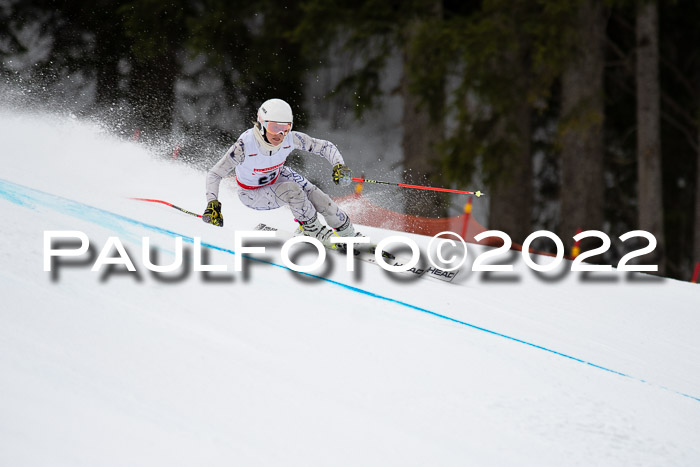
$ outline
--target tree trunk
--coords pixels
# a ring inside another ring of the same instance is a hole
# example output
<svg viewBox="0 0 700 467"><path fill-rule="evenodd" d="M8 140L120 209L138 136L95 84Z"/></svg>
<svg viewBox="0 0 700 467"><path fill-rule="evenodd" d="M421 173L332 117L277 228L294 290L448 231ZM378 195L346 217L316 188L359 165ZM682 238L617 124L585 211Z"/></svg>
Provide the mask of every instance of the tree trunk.
<svg viewBox="0 0 700 467"><path fill-rule="evenodd" d="M511 117L516 125L516 129L508 129L503 131L515 131L518 143L518 151L507 158L507 166L503 168L502 175L490 187L490 191L487 195L490 203L489 228L506 232L511 238L513 242L521 244L531 232L531 220L533 197L533 173L531 149L531 107L524 97L519 103L518 107Z"/></svg>
<svg viewBox="0 0 700 467"><path fill-rule="evenodd" d="M418 108L417 99L408 93L404 93L404 110L402 119L403 129L402 145L404 160L404 183L416 185L430 185L434 183L430 179L436 174L433 165L437 158L435 147L443 138L443 127L441 123L431 121L427 110ZM447 212L446 196L433 191L408 189L404 192L405 208L406 214L429 217L445 217Z"/></svg>
<svg viewBox="0 0 700 467"><path fill-rule="evenodd" d="M401 86L401 93L404 103L402 119L403 132L402 143L404 167L404 183L418 185L430 185L434 183L431 179L437 174L436 167L437 158L436 145L444 139L444 125L441 119L442 112L432 116L427 105L421 102L420 98L412 93L409 87L409 64L417 58L411 56L410 46L414 31L418 31L421 19L417 19L407 25L404 34L404 47L402 52L403 62L403 76ZM425 190L406 189L403 193L405 202L405 213L413 215L431 217L443 217L447 215L448 198L444 194ZM433 15L442 16L441 2L435 2L433 8ZM442 108L444 103L431 103Z"/></svg>
<svg viewBox="0 0 700 467"><path fill-rule="evenodd" d="M696 160L697 158L695 181L695 202L694 225L694 244L693 267L695 267L695 263L700 262L700 144L698 146ZM700 127L698 127L698 141L700 142Z"/></svg>
<svg viewBox="0 0 700 467"><path fill-rule="evenodd" d="M561 212L560 235L565 246L572 247L574 242L573 237L578 230L602 230L604 217L604 189L603 170L604 148L603 140L604 96L603 86L605 22L601 0L586 0L577 12L578 33L574 46L574 56L562 76L562 118L560 134L562 147L561 158L562 181L561 186ZM580 246L583 251L599 245L595 239L592 245L584 241Z"/></svg>
<svg viewBox="0 0 700 467"><path fill-rule="evenodd" d="M659 61L657 5L655 0L642 3L637 11L636 26L636 85L637 107L637 163L638 185L637 195L638 203L638 227L653 234L657 240L657 247L653 258L647 257L658 265L660 274L664 272L664 217L663 213L660 122L660 88L658 66Z"/></svg>

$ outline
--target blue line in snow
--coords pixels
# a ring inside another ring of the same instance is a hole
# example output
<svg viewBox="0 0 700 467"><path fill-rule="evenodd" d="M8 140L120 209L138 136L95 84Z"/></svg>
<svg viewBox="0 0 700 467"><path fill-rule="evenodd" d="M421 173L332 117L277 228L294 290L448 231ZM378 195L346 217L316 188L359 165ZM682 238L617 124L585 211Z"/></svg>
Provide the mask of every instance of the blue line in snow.
<svg viewBox="0 0 700 467"><path fill-rule="evenodd" d="M7 200L18 205L32 209L36 209L36 205L43 205L61 213L70 215L117 231L126 233L124 229L113 221L119 221L145 228L154 232L174 237L180 237L188 243L193 243L194 239L160 227L142 222L108 211L55 195L0 179L0 195ZM481 327L398 300L377 294L373 292L310 273L300 273L307 276L327 282L351 291L396 304L442 319L534 348L614 374L666 390L681 396L700 402L700 398L649 382L612 369L517 338ZM250 256L242 255L247 259L292 271L289 267ZM230 254L237 254L232 250L203 242L201 246Z"/></svg>

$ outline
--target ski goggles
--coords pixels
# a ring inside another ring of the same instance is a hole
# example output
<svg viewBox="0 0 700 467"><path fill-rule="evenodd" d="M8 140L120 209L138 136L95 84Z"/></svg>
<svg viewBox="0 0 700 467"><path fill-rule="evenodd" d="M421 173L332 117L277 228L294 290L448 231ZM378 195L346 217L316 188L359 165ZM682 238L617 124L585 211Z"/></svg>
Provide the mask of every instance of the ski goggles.
<svg viewBox="0 0 700 467"><path fill-rule="evenodd" d="M273 134L277 134L281 133L285 135L291 130L292 124L287 122L287 123L276 122L270 121L263 121L263 125L267 133Z"/></svg>

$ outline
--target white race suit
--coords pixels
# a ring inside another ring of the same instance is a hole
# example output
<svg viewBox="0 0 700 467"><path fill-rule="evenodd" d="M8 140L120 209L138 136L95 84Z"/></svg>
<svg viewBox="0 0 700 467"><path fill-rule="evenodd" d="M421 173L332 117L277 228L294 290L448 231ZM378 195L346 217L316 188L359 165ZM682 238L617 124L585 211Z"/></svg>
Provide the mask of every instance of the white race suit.
<svg viewBox="0 0 700 467"><path fill-rule="evenodd" d="M237 182L239 186L238 195L243 204L253 209L262 210L272 210L287 204L298 221L305 222L311 220L318 212L323 215L328 225L333 228L338 228L346 222L348 216L330 197L301 175L283 164L294 148L323 156L333 166L344 161L336 146L331 142L313 138L301 132L292 131L287 134L281 144L273 148L261 145L254 133L256 129L252 128L243 133L233 145L207 174L206 181L206 191L207 201L218 199L219 188L221 180L235 170Z"/></svg>

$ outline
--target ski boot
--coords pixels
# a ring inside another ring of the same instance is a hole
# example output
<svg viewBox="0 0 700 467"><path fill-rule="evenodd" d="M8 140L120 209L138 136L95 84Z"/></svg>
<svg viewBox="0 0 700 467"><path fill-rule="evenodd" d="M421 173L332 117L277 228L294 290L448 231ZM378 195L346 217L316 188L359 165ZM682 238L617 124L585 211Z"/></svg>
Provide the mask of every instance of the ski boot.
<svg viewBox="0 0 700 467"><path fill-rule="evenodd" d="M339 227L334 230L336 234L341 237L364 237L361 233L355 231L354 226L350 221L350 219L346 217L346 221Z"/></svg>
<svg viewBox="0 0 700 467"><path fill-rule="evenodd" d="M362 233L355 231L354 226L350 221L348 217L343 224L335 230L335 234L341 237L365 237ZM376 250L376 244L371 243L369 244L359 244L354 246L353 251L356 256L364 252L374 255ZM396 256L386 251L382 251L382 255L385 259L392 260L396 258ZM336 249L340 250L344 252L347 251L347 245L340 243L336 245Z"/></svg>
<svg viewBox="0 0 700 467"><path fill-rule="evenodd" d="M312 219L308 221L302 221L296 220L299 224L299 234L300 234L316 238L327 248L332 249L336 249L336 245L330 242L330 238L336 233L333 230L324 225L318 220L318 216L314 215Z"/></svg>

